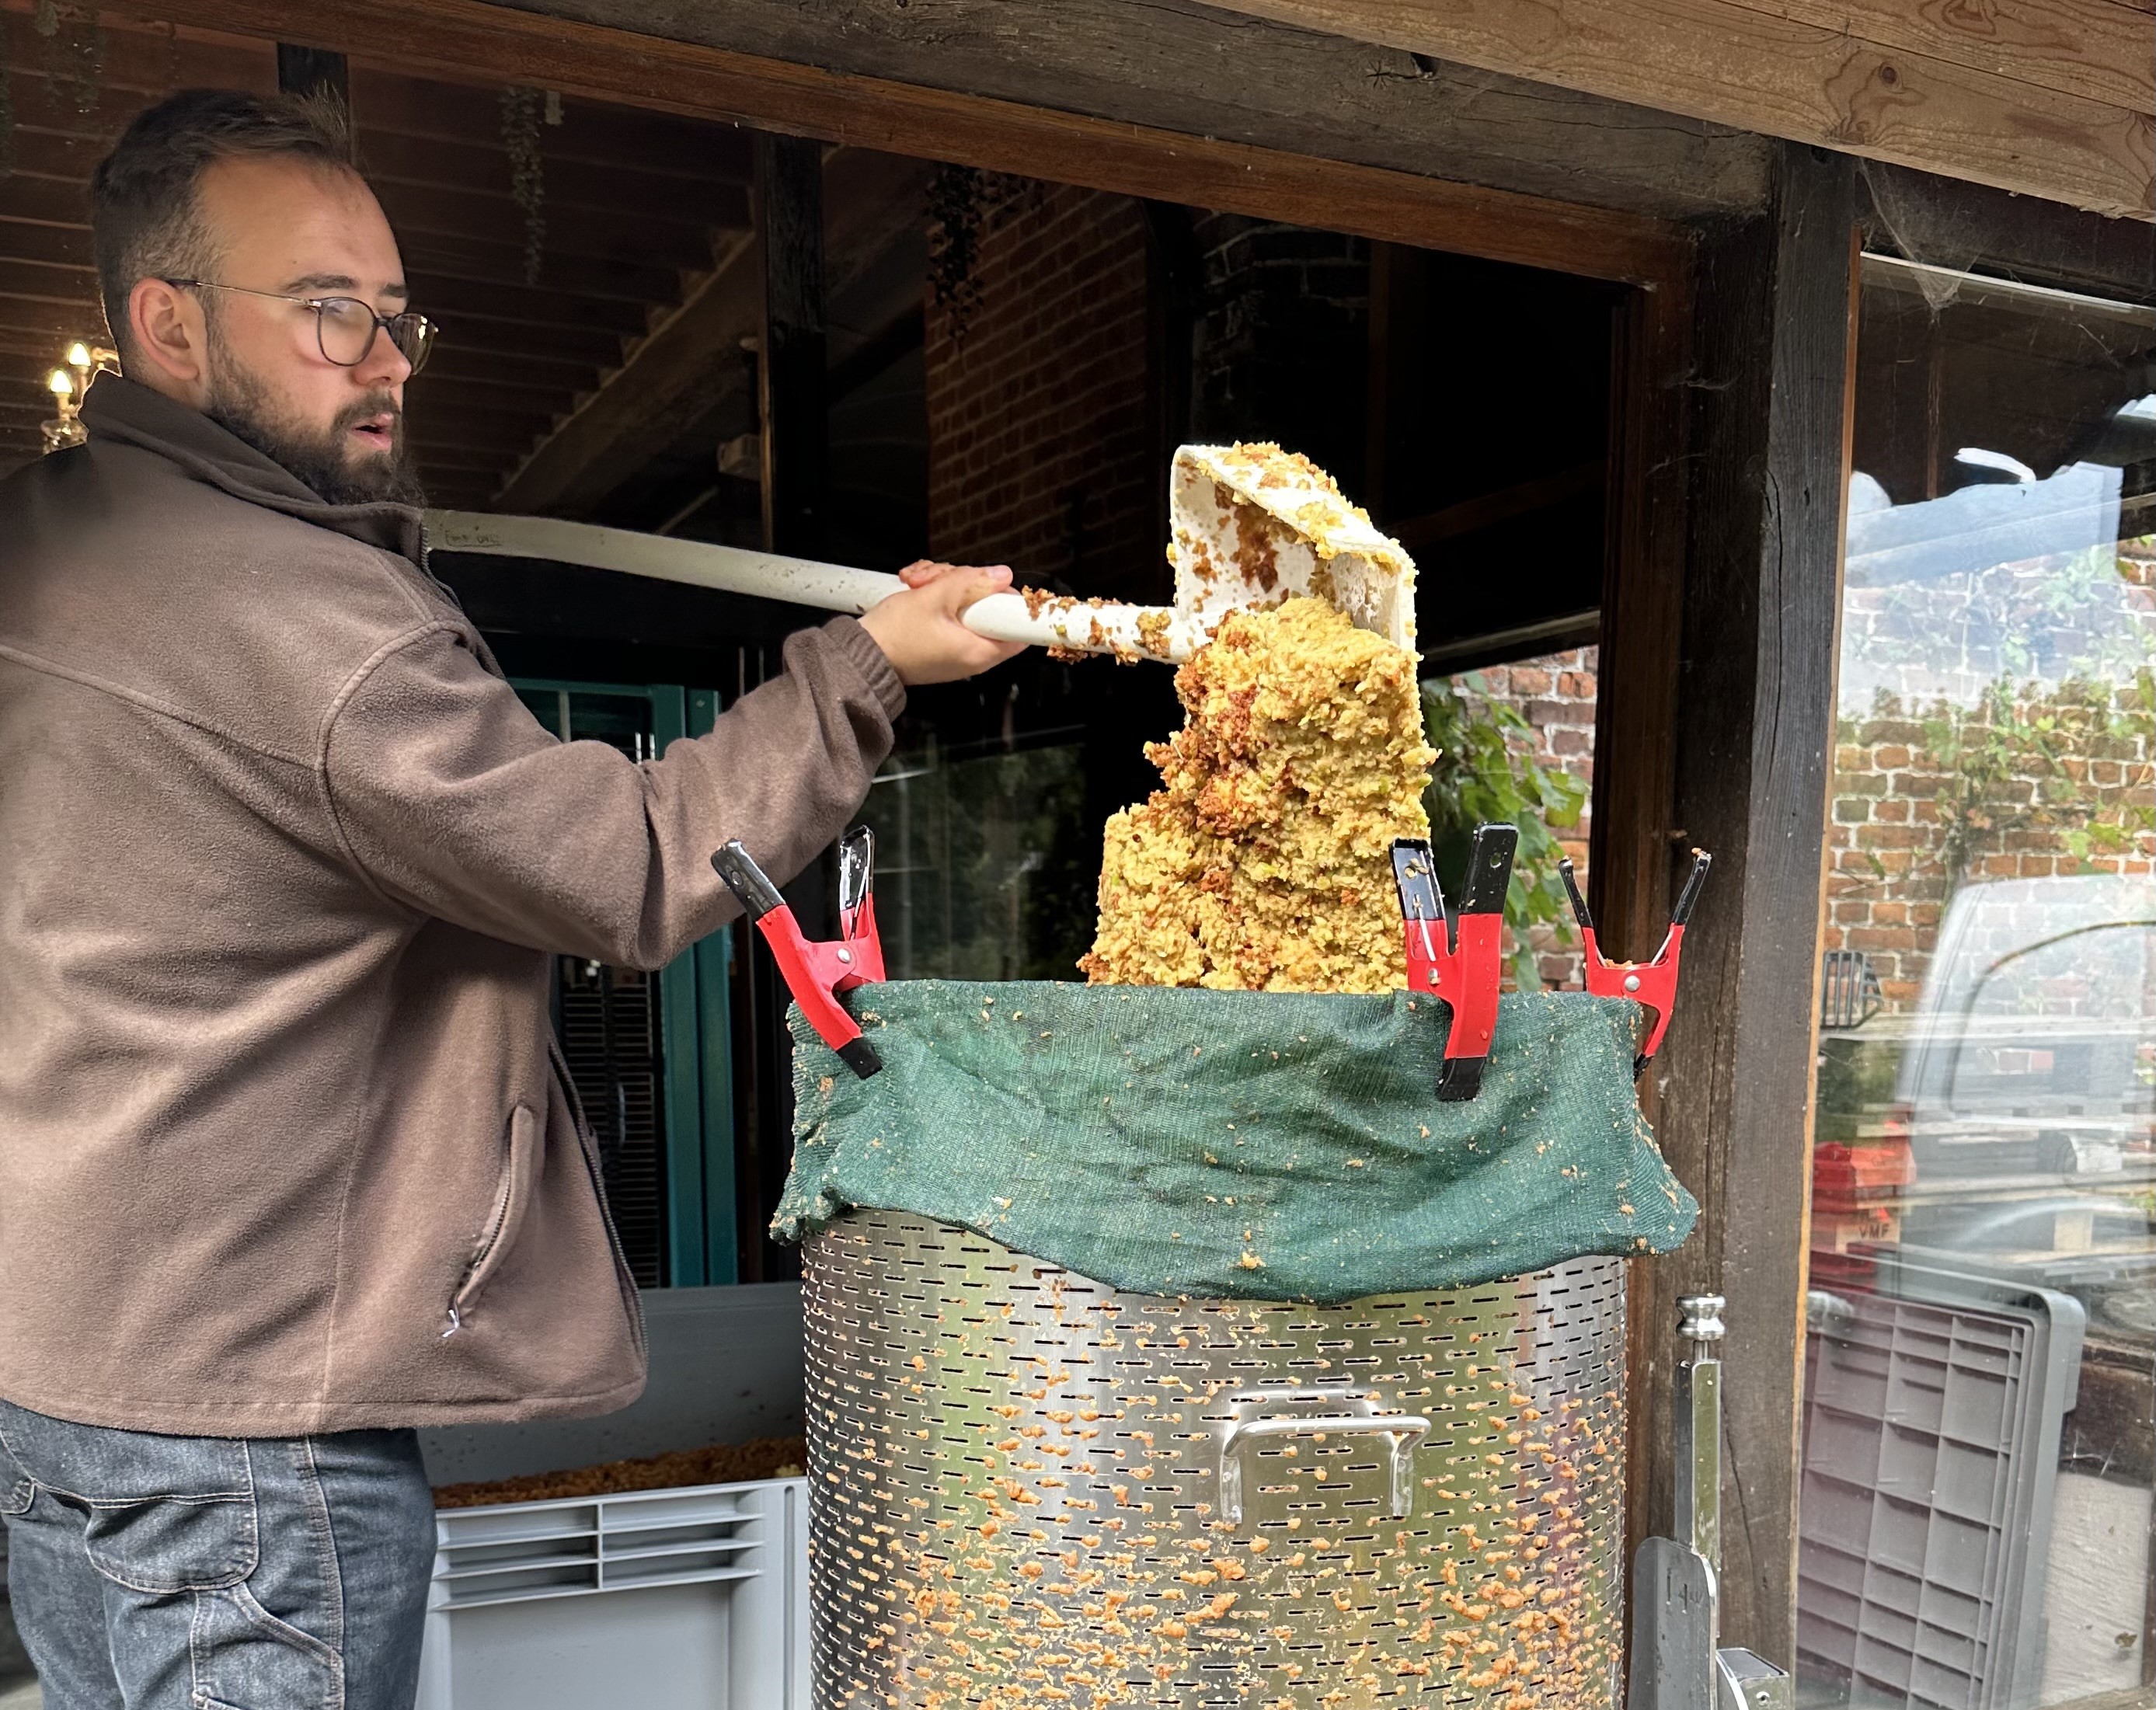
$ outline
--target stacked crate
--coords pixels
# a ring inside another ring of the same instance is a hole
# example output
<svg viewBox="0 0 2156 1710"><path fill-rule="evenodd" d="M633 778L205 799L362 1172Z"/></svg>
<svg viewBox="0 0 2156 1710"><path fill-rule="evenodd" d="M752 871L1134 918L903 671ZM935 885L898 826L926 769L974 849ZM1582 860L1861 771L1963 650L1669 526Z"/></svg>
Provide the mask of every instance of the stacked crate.
<svg viewBox="0 0 2156 1710"><path fill-rule="evenodd" d="M1901 1231L1901 1199L1915 1179L1914 1161L1906 1123L1891 1119L1875 1132L1861 1130L1851 1140L1821 1142L1814 1147L1810 1273L1814 1285L1869 1286L1876 1266L1868 1250L1878 1244L1899 1241Z"/></svg>

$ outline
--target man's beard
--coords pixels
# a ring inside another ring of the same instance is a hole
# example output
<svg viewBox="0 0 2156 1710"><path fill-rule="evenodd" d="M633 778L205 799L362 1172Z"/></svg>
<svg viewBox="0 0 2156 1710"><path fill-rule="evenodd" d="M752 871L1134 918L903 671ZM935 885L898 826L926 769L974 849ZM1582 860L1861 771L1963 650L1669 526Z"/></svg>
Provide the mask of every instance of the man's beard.
<svg viewBox="0 0 2156 1710"><path fill-rule="evenodd" d="M316 432L280 415L260 381L220 350L203 411L210 419L286 470L329 504L342 506L388 501L422 507L426 501L405 444L402 410L388 392L373 392L343 408L325 432ZM349 429L357 423L387 413L395 418L389 451L355 457L350 449Z"/></svg>

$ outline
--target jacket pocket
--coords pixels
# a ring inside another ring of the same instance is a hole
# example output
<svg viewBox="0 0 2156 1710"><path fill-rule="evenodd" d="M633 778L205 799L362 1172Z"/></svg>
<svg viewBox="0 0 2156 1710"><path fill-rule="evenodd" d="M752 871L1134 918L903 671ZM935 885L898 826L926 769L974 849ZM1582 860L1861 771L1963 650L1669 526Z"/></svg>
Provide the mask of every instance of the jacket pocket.
<svg viewBox="0 0 2156 1710"><path fill-rule="evenodd" d="M511 1112L501 1178L489 1217L449 1307L447 1336L462 1327L465 1317L515 1245L532 1200L543 1136L541 1117L528 1106L519 1103Z"/></svg>

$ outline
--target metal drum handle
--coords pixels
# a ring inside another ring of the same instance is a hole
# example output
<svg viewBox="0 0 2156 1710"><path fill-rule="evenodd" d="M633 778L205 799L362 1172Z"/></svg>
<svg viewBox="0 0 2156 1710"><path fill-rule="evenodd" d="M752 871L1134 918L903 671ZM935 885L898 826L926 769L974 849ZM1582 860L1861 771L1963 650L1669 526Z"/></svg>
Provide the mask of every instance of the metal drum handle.
<svg viewBox="0 0 2156 1710"><path fill-rule="evenodd" d="M1222 1435L1219 1492L1222 1517L1231 1527L1241 1524L1244 1516L1242 1446L1251 1440L1335 1434L1387 1436L1391 1443L1390 1492L1392 1518L1404 1519L1413 1512L1413 1452L1431 1430L1429 1420L1420 1415L1289 1415L1232 1420Z"/></svg>

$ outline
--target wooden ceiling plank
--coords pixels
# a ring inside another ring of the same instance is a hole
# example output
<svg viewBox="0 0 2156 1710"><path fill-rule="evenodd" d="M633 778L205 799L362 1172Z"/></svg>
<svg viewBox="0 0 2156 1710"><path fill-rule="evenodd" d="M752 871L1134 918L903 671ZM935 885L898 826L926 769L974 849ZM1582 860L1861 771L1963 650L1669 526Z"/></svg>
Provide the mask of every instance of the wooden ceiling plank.
<svg viewBox="0 0 2156 1710"><path fill-rule="evenodd" d="M439 470L462 471L480 479L498 478L499 458L485 448L476 447L450 436L436 440L418 439L408 441L414 460Z"/></svg>
<svg viewBox="0 0 2156 1710"><path fill-rule="evenodd" d="M10 357L20 357L35 364L38 374L48 372L64 352L65 342L56 342L53 336L42 331L14 327L0 321L0 352ZM100 330L102 317L98 317Z"/></svg>
<svg viewBox="0 0 2156 1710"><path fill-rule="evenodd" d="M0 298L0 329L32 338L42 337L50 341L55 357L77 339L101 340L105 337L104 316L94 305L86 303L78 309Z"/></svg>
<svg viewBox="0 0 2156 1710"><path fill-rule="evenodd" d="M1728 0L1481 0L1445 8L1385 0L1219 0L1229 10L1545 80L1562 85L2068 203L2108 215L2156 218L2156 116L2082 94L2062 93L1926 53L1887 48L1840 28Z"/></svg>
<svg viewBox="0 0 2156 1710"><path fill-rule="evenodd" d="M585 298L572 293L520 285L477 284L427 275L415 269L407 269L413 303L446 326L454 321L502 322L551 330L557 328L608 332L618 337L639 336L649 329L649 314L645 306L613 299Z"/></svg>
<svg viewBox="0 0 2156 1710"><path fill-rule="evenodd" d="M677 300L682 288L683 270L662 264L647 264L621 257L568 254L549 251L542 278L550 287L588 297L637 303ZM521 285L523 276L523 246L490 242L466 234L414 230L397 233L408 269L413 274L490 285Z"/></svg>
<svg viewBox="0 0 2156 1710"><path fill-rule="evenodd" d="M516 390L530 390L569 397L595 386L600 372L599 365L551 357L544 352L526 349L507 359L486 351L438 345L425 371L415 384L426 385L439 381L455 380L461 383L490 383Z"/></svg>
<svg viewBox="0 0 2156 1710"><path fill-rule="evenodd" d="M499 503L514 511L577 510L602 499L642 460L712 405L720 392L745 385L753 368L744 360L741 341L763 331L763 281L756 246L746 239L670 318L659 322L623 364L535 448L505 484ZM891 156L841 148L825 160L827 289L835 293L920 218L927 171L920 162Z"/></svg>
<svg viewBox="0 0 2156 1710"><path fill-rule="evenodd" d="M94 252L88 227L55 226L0 218L0 254L24 260L56 264L86 269L94 267Z"/></svg>
<svg viewBox="0 0 2156 1710"><path fill-rule="evenodd" d="M460 365L445 368L439 354L412 386L416 388L475 393L509 402L546 401L549 408L566 409L579 392L590 389L597 383L597 370L566 364L549 364L547 375L533 375L529 362L490 360L466 352Z"/></svg>
<svg viewBox="0 0 2156 1710"><path fill-rule="evenodd" d="M475 317L464 321L445 321L437 344L438 353L466 352L484 359L521 360L536 346L528 330L520 330L516 324ZM623 358L623 340L614 334L557 327L550 332L542 348L546 357L603 368L618 364Z"/></svg>
<svg viewBox="0 0 2156 1710"><path fill-rule="evenodd" d="M161 95L176 88L202 86L241 88L267 95L277 89L274 44L239 34L172 32L168 26L131 24L121 17L100 15L104 41L95 81L98 87L118 94ZM31 4L0 7L0 39L4 39L6 63L14 72L44 81L54 55L46 39L36 33Z"/></svg>
<svg viewBox="0 0 2156 1710"><path fill-rule="evenodd" d="M743 187L719 179L657 175L622 167L542 157L543 210L550 219L566 209L593 209L703 225L729 225L745 229L750 223L747 192ZM369 180L489 192L507 199L511 194L511 170L506 151L467 144L390 136L362 131L358 133L359 162Z"/></svg>
<svg viewBox="0 0 2156 1710"><path fill-rule="evenodd" d="M603 258L619 255L680 267L709 267L712 255L708 229L689 223L653 220L597 210L578 210L572 215L547 221L546 251ZM470 192L377 182L377 193L394 229L441 233L521 247L525 237L523 213L508 198ZM0 212L4 212L7 181L0 179Z"/></svg>
<svg viewBox="0 0 2156 1710"><path fill-rule="evenodd" d="M1690 237L1663 219L1106 120L752 56L521 12L475 0L349 0L334 11L296 14L285 0L123 0L120 9L394 59L408 71L469 80L476 68L571 95L637 103L700 117L726 116L774 131L1129 194L1165 198L1595 277L1649 284L1676 275L1690 250Z"/></svg>
<svg viewBox="0 0 2156 1710"><path fill-rule="evenodd" d="M69 307L99 301L96 276L93 270L21 260L0 254L0 299Z"/></svg>
<svg viewBox="0 0 2156 1710"><path fill-rule="evenodd" d="M1827 29L1838 29L1892 51L1923 54L2046 89L2142 111L2156 110L2156 28L2148 8L2118 0L1993 0L1983 6L1910 6L1902 0L1732 0L1753 10L1784 15Z"/></svg>
<svg viewBox="0 0 2156 1710"><path fill-rule="evenodd" d="M0 219L58 226L88 233L87 184L11 174L0 178Z"/></svg>

